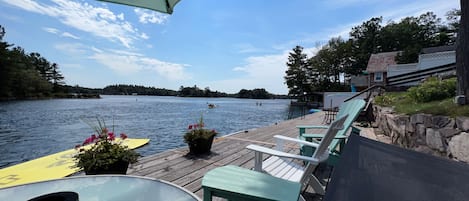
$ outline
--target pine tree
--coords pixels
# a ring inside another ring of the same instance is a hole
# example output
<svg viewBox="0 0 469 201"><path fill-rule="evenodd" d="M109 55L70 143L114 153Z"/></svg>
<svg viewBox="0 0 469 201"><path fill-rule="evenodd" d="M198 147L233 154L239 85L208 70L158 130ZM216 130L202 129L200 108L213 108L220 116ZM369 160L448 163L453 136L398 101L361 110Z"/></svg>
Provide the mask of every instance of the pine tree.
<svg viewBox="0 0 469 201"><path fill-rule="evenodd" d="M288 68L286 72L285 81L289 89L289 95L291 96L300 98L300 102L304 94L310 92L311 84L308 79L311 77L310 72L311 74L310 68L307 61L307 55L303 53L303 47L297 45L293 50L291 53L290 51L287 64Z"/></svg>

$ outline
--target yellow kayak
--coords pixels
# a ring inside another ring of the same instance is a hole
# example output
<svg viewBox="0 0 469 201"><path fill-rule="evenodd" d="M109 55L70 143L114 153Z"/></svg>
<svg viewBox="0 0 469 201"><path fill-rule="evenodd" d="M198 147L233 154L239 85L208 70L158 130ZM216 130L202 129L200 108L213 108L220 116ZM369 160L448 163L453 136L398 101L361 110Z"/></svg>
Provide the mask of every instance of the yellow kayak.
<svg viewBox="0 0 469 201"><path fill-rule="evenodd" d="M52 179L56 179L72 175L80 170L74 166L76 163L73 157L78 151L74 149L70 149L65 151L64 151L39 158L12 166L0 169L0 188L3 188L28 183ZM128 146L131 150L142 146L148 143L150 139L128 139L123 140L122 144ZM120 140L117 137L116 140Z"/></svg>

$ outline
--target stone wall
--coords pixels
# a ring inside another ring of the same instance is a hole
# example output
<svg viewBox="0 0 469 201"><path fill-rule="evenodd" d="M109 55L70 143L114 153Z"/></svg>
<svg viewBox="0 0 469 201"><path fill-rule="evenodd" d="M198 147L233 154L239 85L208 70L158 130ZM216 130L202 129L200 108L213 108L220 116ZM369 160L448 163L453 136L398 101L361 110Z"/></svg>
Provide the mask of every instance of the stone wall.
<svg viewBox="0 0 469 201"><path fill-rule="evenodd" d="M435 155L442 156L469 163L469 117L460 117L452 118L444 116L434 116L427 114L404 115L393 112L392 108L385 107L373 106L376 131L390 137L393 144L396 144L406 148Z"/></svg>

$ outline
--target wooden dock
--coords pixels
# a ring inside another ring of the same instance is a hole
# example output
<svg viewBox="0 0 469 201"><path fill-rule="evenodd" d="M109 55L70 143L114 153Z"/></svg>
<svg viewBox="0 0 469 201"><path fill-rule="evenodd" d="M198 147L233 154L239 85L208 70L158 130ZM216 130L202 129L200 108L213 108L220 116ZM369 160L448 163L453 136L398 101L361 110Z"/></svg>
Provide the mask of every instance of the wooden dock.
<svg viewBox="0 0 469 201"><path fill-rule="evenodd" d="M133 175L144 176L168 181L185 188L193 192L202 199L203 195L201 187L202 178L206 172L214 168L230 164L247 168L253 168L254 164L254 152L244 148L250 144L258 144L271 147L275 144L273 136L278 134L293 137L297 137L299 132L296 125L319 125L323 122L324 112L316 113L277 123L270 126L243 131L227 136L217 138L212 145L212 154L202 157L192 157L187 155L189 149L186 147L165 151L165 152L141 158L137 163L132 165L128 171L128 175ZM294 144L287 144L289 151L299 153L298 145Z"/></svg>

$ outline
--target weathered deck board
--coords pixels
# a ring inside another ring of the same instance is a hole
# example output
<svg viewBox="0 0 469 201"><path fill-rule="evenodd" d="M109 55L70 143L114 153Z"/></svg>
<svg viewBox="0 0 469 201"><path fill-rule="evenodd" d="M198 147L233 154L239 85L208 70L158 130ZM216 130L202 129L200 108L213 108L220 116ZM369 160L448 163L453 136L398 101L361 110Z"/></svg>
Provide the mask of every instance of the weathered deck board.
<svg viewBox="0 0 469 201"><path fill-rule="evenodd" d="M281 135L295 137L298 135L297 125L321 125L324 114L320 112L314 114L308 115L303 118L299 118L277 123L277 124L265 127L253 129L218 138L214 141L211 154L207 156L195 158L187 155L188 151L187 147L170 150L165 152L141 158L138 163L131 165L128 174L132 175L145 176L168 181L185 188L202 198L201 182L203 177L206 172L214 168L230 164L252 169L254 165L254 152L244 148L250 144L258 144L269 147L275 146L274 135ZM298 146L293 144L286 144L287 147L290 152L298 152Z"/></svg>

